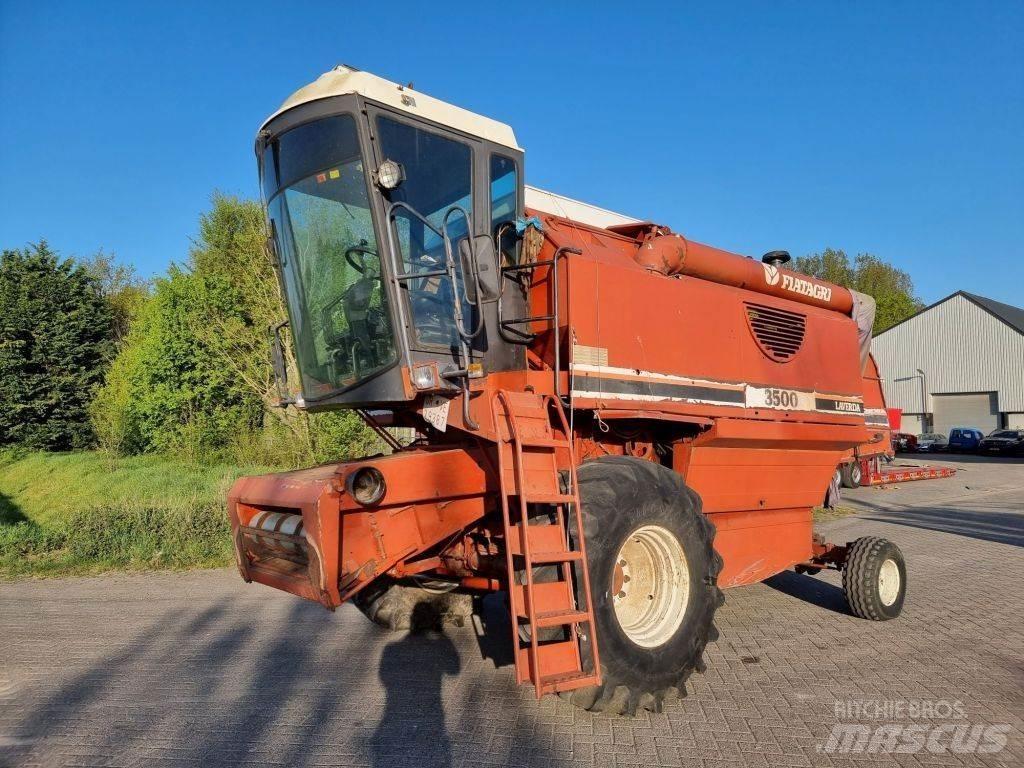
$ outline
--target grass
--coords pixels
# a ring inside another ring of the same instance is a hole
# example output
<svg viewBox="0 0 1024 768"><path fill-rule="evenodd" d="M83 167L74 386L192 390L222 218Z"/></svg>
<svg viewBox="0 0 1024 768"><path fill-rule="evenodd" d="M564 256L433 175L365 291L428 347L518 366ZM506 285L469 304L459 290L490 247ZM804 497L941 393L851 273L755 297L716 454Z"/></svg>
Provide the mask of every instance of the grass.
<svg viewBox="0 0 1024 768"><path fill-rule="evenodd" d="M267 467L242 467L220 464L195 464L159 456L117 458L101 452L81 452L60 454L0 452L0 577L63 575L115 569L214 567L228 564L233 560L223 500L237 476L270 471Z"/></svg>

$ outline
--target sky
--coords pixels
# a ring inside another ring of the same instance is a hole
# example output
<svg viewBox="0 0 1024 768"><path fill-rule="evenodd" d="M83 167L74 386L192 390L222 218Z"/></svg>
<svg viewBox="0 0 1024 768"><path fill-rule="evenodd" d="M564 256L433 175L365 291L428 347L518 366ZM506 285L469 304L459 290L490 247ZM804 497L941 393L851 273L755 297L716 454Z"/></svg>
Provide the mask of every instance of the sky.
<svg viewBox="0 0 1024 768"><path fill-rule="evenodd" d="M671 227L689 238L752 256L780 248L799 256L829 247L874 254L911 273L919 297L929 303L961 289L1022 307L1024 298L1024 2L803 2L722 3L560 2L547 4L356 2L81 3L0 0L0 248L17 248L44 238L64 256L87 256L102 248L151 277L184 260L214 190L252 197L258 194L252 141L259 125L290 93L338 63L350 64L512 125L526 153L527 183Z"/></svg>

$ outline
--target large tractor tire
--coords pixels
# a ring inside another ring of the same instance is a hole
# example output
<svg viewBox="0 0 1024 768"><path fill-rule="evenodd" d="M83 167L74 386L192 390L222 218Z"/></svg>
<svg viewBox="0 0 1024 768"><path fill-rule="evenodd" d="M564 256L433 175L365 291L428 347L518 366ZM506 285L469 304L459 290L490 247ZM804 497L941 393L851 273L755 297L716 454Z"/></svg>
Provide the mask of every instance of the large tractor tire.
<svg viewBox="0 0 1024 768"><path fill-rule="evenodd" d="M445 626L463 626L473 613L473 603L470 595L453 591L451 587L441 582L424 581L419 583L411 582L397 582L384 577L361 591L353 598L353 602L372 622L393 631L410 630L439 629Z"/></svg>
<svg viewBox="0 0 1024 768"><path fill-rule="evenodd" d="M703 653L708 642L718 639L713 622L714 612L725 601L716 581L723 562L713 548L714 527L701 512L701 499L671 470L639 458L614 456L583 464L578 471L582 513L603 683L562 694L573 703L588 710L633 715L639 707L659 712L666 697L686 695L685 683L694 670L704 671ZM591 658L585 647L583 658Z"/></svg>
<svg viewBox="0 0 1024 768"><path fill-rule="evenodd" d="M846 488L856 488L860 486L862 481L862 467L859 460L856 460L842 465L839 468L842 486Z"/></svg>
<svg viewBox="0 0 1024 768"><path fill-rule="evenodd" d="M885 539L876 537L862 537L850 544L843 572L843 586L849 606L853 614L861 618L877 621L893 620L901 613L906 593L907 578L905 562L901 552L895 544Z"/></svg>

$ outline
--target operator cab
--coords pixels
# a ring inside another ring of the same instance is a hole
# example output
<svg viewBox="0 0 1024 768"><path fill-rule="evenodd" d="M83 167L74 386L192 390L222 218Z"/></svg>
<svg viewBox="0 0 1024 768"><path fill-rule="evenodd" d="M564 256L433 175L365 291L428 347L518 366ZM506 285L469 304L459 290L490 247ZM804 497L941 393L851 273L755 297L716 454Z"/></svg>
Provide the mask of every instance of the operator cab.
<svg viewBox="0 0 1024 768"><path fill-rule="evenodd" d="M514 223L523 213L523 155L508 127L350 67L338 67L296 93L264 124L255 143L270 232L270 244L287 309L301 383L300 406L312 409L401 404L428 392L455 394L469 388L469 378L524 367L524 348L498 333L498 297L502 294L506 314L524 315L525 298L519 283L503 293L501 265L517 259ZM282 359L280 335L274 357Z"/></svg>

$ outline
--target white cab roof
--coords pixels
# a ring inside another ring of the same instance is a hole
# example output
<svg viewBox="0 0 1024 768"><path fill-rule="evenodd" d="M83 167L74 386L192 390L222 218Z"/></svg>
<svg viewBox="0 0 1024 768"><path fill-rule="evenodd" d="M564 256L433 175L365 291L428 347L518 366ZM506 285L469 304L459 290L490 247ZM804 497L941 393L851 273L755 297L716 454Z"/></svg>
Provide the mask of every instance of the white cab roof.
<svg viewBox="0 0 1024 768"><path fill-rule="evenodd" d="M526 185L525 190L525 207L555 215L592 226L601 228L636 223L639 219L614 212L590 204Z"/></svg>
<svg viewBox="0 0 1024 768"><path fill-rule="evenodd" d="M437 123L515 149L520 150L511 126L447 103L372 74L341 65L325 73L287 98L277 110L264 121L263 127L274 118L294 107L321 99L350 94L357 94L413 115L418 115ZM525 189L525 201L528 208L559 216L600 228L635 223L638 219L527 185Z"/></svg>
<svg viewBox="0 0 1024 768"><path fill-rule="evenodd" d="M520 149L510 126L436 99L420 92L397 84L367 72L360 71L346 66L338 66L322 75L313 82L301 88L286 99L280 107L264 122L264 126L275 117L296 106L321 99L348 94L357 94L413 115L417 115L468 134L479 137L510 148Z"/></svg>

